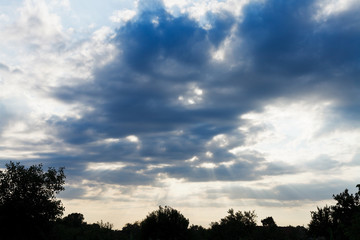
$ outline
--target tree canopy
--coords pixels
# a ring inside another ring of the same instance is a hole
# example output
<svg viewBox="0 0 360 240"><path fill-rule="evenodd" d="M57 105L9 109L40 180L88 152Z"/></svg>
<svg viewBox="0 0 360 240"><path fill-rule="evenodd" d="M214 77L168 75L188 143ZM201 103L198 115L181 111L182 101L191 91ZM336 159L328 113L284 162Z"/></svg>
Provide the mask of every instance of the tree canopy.
<svg viewBox="0 0 360 240"><path fill-rule="evenodd" d="M184 217L180 212L172 208L167 206L163 207L159 206L159 209L150 213L140 224L141 228L141 233L142 239L146 239L173 240L177 240L186 239L187 229L189 224L189 220Z"/></svg>
<svg viewBox="0 0 360 240"><path fill-rule="evenodd" d="M311 221L309 225L309 231L312 236L319 237L323 237L326 239L356 240L360 240L360 184L357 185L358 191L354 194L350 194L347 188L343 192L332 196L336 202L336 204L332 206L326 206L323 208L318 207L316 211L311 212Z"/></svg>
<svg viewBox="0 0 360 240"><path fill-rule="evenodd" d="M10 162L6 165L6 169L0 172L0 229L2 233L16 238L17 235L25 234L28 238L33 237L38 239L45 238L44 233L49 230L49 223L54 221L63 214L64 208L60 200L56 200L56 194L64 190L65 177L64 168L55 169L50 167L47 172L42 170L42 164L31 166L27 168L19 163ZM16 231L13 227L25 229L28 231Z"/></svg>
<svg viewBox="0 0 360 240"><path fill-rule="evenodd" d="M256 215L254 211L246 211L242 212L240 211L234 212L234 209L229 209L227 217L221 219L220 222L215 222L211 224L211 239L218 240L222 239L237 240L241 238L245 238L250 235L254 230L256 226Z"/></svg>

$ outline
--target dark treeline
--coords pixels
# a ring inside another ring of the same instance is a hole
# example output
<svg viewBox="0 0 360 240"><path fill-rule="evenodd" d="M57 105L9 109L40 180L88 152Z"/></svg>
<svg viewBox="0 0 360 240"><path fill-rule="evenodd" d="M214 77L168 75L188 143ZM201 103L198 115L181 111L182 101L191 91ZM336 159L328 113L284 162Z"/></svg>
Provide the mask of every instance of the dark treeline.
<svg viewBox="0 0 360 240"><path fill-rule="evenodd" d="M279 227L271 216L261 220L260 227L256 222L256 215L254 211L235 211L231 208L225 217L216 222L211 222L208 228L196 225L189 225L189 220L177 210L167 206L161 207L150 213L141 221L126 224L121 230L114 230L111 223L101 221L90 225L84 221L84 216L80 213L72 213L62 218L64 208L60 200L56 200L56 194L64 190L65 177L63 168L56 169L50 168L44 172L41 164L32 166L27 168L17 163L10 162L4 171L0 171L0 239L9 240L30 240L34 239L43 240L47 239L62 240L276 240L354 240L360 240L360 185L357 185L358 193L350 194L346 188L344 192L333 196L336 202L333 206L318 207L316 211L311 212L311 221L307 227L299 226Z"/></svg>
<svg viewBox="0 0 360 240"><path fill-rule="evenodd" d="M257 226L255 221L256 215L252 212L234 212L232 208L228 211L228 215L218 222L211 223L209 229L196 225L189 226L189 221L177 210L167 206L163 207L160 206L158 210L151 212L145 219L140 222L130 223L126 224L121 230L113 230L111 224L102 222L94 224L87 224L84 220L83 214L77 213L72 213L62 219L58 219L54 225L55 239L67 240L76 239L89 239L93 240L97 239L112 240L157 240L219 240L260 239L264 240L268 239L291 240L309 239L307 236L308 230L303 227L278 227L270 216L264 220L263 226Z"/></svg>

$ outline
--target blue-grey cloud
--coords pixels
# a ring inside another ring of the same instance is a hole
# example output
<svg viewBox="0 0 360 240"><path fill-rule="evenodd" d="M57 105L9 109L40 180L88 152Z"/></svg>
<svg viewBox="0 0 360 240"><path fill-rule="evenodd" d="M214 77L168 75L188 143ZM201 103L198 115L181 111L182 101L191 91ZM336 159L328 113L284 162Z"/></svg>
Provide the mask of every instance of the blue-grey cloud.
<svg viewBox="0 0 360 240"><path fill-rule="evenodd" d="M187 15L173 16L165 10L161 2L156 1L156 7L141 5L141 10L136 17L117 30L113 42L120 52L111 63L94 70L94 83L53 89L52 96L68 103L77 103L92 111L83 109L81 118L50 119L48 123L53 127L54 133L66 143L83 150L76 156L77 162L105 162L118 161L136 164L136 168L107 172L106 177L94 176L97 180L122 184L144 184L153 182L158 173L164 173L172 177L185 179L189 181L234 180L254 180L270 175L294 174L294 167L283 163L268 163L256 160L255 156L242 156L248 161L241 161L240 157L229 153L230 148L242 145L246 136L236 130L242 123L238 116L251 110L261 111L264 104L276 98L305 98L316 95L318 99L330 99L337 103L335 111L357 116L359 112L359 101L352 101L352 96L359 96L360 86L358 80L360 47L357 43L360 39L360 33L354 26L360 21L355 8L339 15L330 16L326 22L313 20L316 10L314 1L289 1L269 0L263 3L250 3L245 9L241 20L227 12L207 15L212 28L205 29ZM124 138L129 135L136 135L140 141L139 145L123 141L111 145L95 146L95 142L109 138ZM213 61L211 54L231 35L224 61ZM210 162L216 164L233 160L237 163L230 170L222 164L213 169L198 168L201 163ZM203 91L190 105L179 101L179 96L196 95L195 86ZM219 143L211 145L211 141L220 134L228 137L228 143L223 146ZM148 164L168 164L169 166L151 171L147 171ZM193 156L199 156L199 165L188 161ZM205 156L208 151L212 152L213 158L207 160ZM330 169L334 165L334 161L328 161ZM139 170L143 170L142 174L133 174ZM261 171L254 169L263 166Z"/></svg>
<svg viewBox="0 0 360 240"><path fill-rule="evenodd" d="M8 126L15 117L15 116L5 105L0 102L0 117L1 115L0 122L0 135L4 129Z"/></svg>
<svg viewBox="0 0 360 240"><path fill-rule="evenodd" d="M0 63L0 70L5 70L3 71L9 72L10 70L10 68L6 65L2 63Z"/></svg>
<svg viewBox="0 0 360 240"><path fill-rule="evenodd" d="M158 67L162 65L164 61L173 60L181 64L198 67L206 63L209 58L209 43L207 39L207 32L203 29L199 27L197 23L186 16L174 17L169 14L163 9L159 9L155 12L144 11L140 14L138 22L128 22L125 27L119 29L117 36L122 46L123 54L126 64L139 73L145 72L154 73Z"/></svg>
<svg viewBox="0 0 360 240"><path fill-rule="evenodd" d="M67 186L65 190L67 191L65 191L60 193L59 196L60 198L67 199L74 199L83 198L86 193L86 190L84 188L76 187Z"/></svg>
<svg viewBox="0 0 360 240"><path fill-rule="evenodd" d="M316 158L306 163L306 167L311 170L319 170L324 171L332 169L339 169L337 168L341 167L341 163L338 161L334 160L330 157L326 155L321 155Z"/></svg>
<svg viewBox="0 0 360 240"><path fill-rule="evenodd" d="M221 198L226 196L232 199L257 199L260 206L262 202L269 206L279 206L279 201L284 205L293 204L292 201L313 201L328 200L332 198L332 194L336 194L341 192L349 186L356 185L356 181L331 180L326 182L299 183L295 184L285 184L279 185L269 188L254 188L239 186L220 189L211 189L207 190L208 198L213 199ZM271 203L267 201L271 199Z"/></svg>
<svg viewBox="0 0 360 240"><path fill-rule="evenodd" d="M316 10L314 1L268 1L264 4L251 4L246 11L244 20L239 26L239 36L245 39L245 46L248 50L247 56L251 59L253 71L257 72L259 77L266 73L267 78L260 78L258 84L267 86L277 94L304 94L304 91L310 91L314 90L321 95L333 94L337 89L335 87L331 93L331 86L341 87L341 90L347 89L350 85L358 89L355 72L359 71L358 65L360 48L355 43L360 36L358 31L353 28L355 22L360 21L356 15L356 10L352 10L338 16L331 16L326 23L314 21L314 15ZM343 94L340 90L337 94Z"/></svg>
<svg viewBox="0 0 360 240"><path fill-rule="evenodd" d="M5 64L0 62L0 70L1 70L8 73L13 73L18 74L23 72L19 69L17 68L16 68L12 70L11 69L8 65Z"/></svg>

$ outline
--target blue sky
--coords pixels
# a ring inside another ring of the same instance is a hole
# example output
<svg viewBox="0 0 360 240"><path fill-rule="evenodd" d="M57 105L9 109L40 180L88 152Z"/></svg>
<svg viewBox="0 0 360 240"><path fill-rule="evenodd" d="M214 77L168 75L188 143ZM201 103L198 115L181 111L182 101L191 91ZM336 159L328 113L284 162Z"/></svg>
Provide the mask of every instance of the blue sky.
<svg viewBox="0 0 360 240"><path fill-rule="evenodd" d="M82 212L88 222L110 221L119 229L126 223L142 219L159 205L169 205L181 211L194 224L208 225L224 216L229 208L237 210L255 210L259 220L271 215L279 225L308 225L311 211L332 201L330 196L347 188L351 190L360 182L360 125L358 120L360 115L360 45L359 16L360 4L354 0L314 0L294 1L270 0L126 1L77 1L73 0L29 1L0 1L0 155L1 168L10 160L28 165L42 162L46 166L65 166L67 177L66 190L60 196L66 208L66 213Z"/></svg>

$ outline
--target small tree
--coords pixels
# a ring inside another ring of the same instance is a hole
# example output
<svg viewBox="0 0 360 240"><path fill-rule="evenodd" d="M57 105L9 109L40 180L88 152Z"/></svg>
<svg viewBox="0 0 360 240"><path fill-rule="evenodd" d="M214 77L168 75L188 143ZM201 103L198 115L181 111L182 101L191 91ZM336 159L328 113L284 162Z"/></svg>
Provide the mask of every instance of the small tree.
<svg viewBox="0 0 360 240"><path fill-rule="evenodd" d="M46 238L46 233L49 228L49 223L52 222L62 215L64 208L60 200L56 200L56 194L64 190L63 186L65 177L63 167L57 170L54 168L49 168L47 172L44 172L41 164L32 166L26 168L18 163L9 162L4 171L0 171L0 228L2 236L8 235L15 239L25 239L38 238L36 239Z"/></svg>
<svg viewBox="0 0 360 240"><path fill-rule="evenodd" d="M149 214L140 224L141 228L141 233L142 239L146 240L151 239L156 240L154 239L161 240L181 240L187 238L187 229L189 224L189 220L184 217L180 212L172 208L167 206L163 207L159 206L159 209Z"/></svg>
<svg viewBox="0 0 360 240"><path fill-rule="evenodd" d="M277 225L272 217L271 216L266 218L262 220L261 221L261 222L265 228L266 227L272 228L277 227Z"/></svg>

